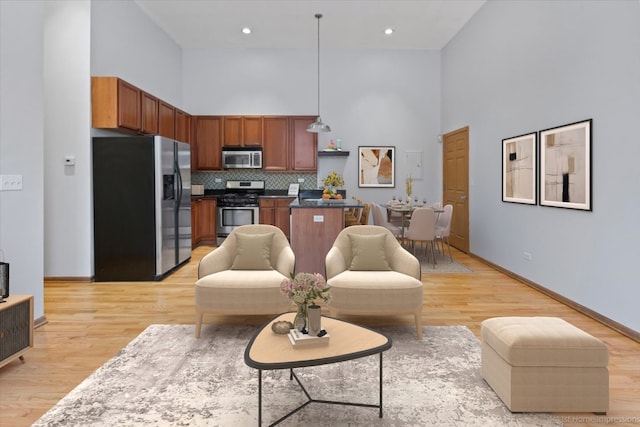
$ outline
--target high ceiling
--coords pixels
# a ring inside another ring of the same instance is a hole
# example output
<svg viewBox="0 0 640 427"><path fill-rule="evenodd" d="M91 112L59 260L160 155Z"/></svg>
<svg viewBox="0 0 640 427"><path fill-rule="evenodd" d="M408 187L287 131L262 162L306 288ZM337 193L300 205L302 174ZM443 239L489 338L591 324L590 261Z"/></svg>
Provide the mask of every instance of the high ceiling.
<svg viewBox="0 0 640 427"><path fill-rule="evenodd" d="M314 15L320 12L324 17L320 20L321 48L334 48L423 49L441 49L467 22L485 2L485 0L134 0L148 16L162 28L183 48L309 48L317 46L317 21ZM248 36L241 33L242 27L250 27L253 32ZM385 28L393 28L394 32L390 37L384 34Z"/></svg>

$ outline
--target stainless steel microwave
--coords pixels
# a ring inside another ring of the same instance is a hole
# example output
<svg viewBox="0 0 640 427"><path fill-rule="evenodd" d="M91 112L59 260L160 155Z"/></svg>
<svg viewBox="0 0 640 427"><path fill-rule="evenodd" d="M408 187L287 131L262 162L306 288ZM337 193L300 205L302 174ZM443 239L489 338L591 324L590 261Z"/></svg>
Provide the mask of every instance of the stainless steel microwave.
<svg viewBox="0 0 640 427"><path fill-rule="evenodd" d="M232 169L239 168L249 168L258 169L262 168L262 147L223 147L222 152L222 163L224 168Z"/></svg>

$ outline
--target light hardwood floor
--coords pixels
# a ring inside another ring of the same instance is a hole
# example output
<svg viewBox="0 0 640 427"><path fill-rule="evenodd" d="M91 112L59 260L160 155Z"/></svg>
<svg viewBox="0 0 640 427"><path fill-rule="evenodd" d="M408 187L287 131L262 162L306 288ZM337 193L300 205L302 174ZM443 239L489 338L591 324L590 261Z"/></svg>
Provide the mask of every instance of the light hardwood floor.
<svg viewBox="0 0 640 427"><path fill-rule="evenodd" d="M35 331L34 348L25 354L25 364L17 360L0 369L0 426L29 426L85 378L114 355L150 324L194 324L194 286L198 260L212 248L199 246L194 252L190 262L161 282L99 283L75 283L49 282L45 284L45 313L48 323ZM488 266L472 257L454 250L454 257L475 271L470 274L423 274L425 301L423 325L466 325L479 337L481 321L489 317L514 315L519 316L539 315L560 317L604 341L610 351L610 410L606 417L589 414L559 414L567 426L640 426L640 343L630 339ZM223 317L205 316L205 323L262 325L270 316L248 316ZM414 324L411 316L394 317L353 317L349 319L371 326L382 324Z"/></svg>

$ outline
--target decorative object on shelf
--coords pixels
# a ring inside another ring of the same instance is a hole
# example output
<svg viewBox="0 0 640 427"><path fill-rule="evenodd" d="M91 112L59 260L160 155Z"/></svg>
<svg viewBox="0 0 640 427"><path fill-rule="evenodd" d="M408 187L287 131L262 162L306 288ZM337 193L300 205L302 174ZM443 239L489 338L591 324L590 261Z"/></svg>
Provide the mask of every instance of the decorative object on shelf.
<svg viewBox="0 0 640 427"><path fill-rule="evenodd" d="M324 191L323 189L322 199L342 199L342 195L337 192L337 189L344 186L345 184L343 175L340 174L335 171L331 171L323 181Z"/></svg>
<svg viewBox="0 0 640 427"><path fill-rule="evenodd" d="M335 141L335 143L333 139L328 142L327 147L322 151L329 151L327 152L337 151L341 151L341 141L338 137Z"/></svg>
<svg viewBox="0 0 640 427"><path fill-rule="evenodd" d="M288 321L277 321L272 324L271 328L274 333L280 335L287 335L294 327L293 323L292 323Z"/></svg>
<svg viewBox="0 0 640 427"><path fill-rule="evenodd" d="M325 278L320 273L299 273L294 276L291 272L291 277L282 281L280 286L282 294L288 297L297 307L296 315L293 323L295 328L302 332L307 329L308 305L315 305L315 300L320 299L326 302L330 300L329 288L326 284Z"/></svg>
<svg viewBox="0 0 640 427"><path fill-rule="evenodd" d="M502 140L502 201L535 205L537 196L536 187L537 148L536 147L537 133L533 132L525 135L522 135Z"/></svg>
<svg viewBox="0 0 640 427"><path fill-rule="evenodd" d="M592 183L591 174L591 151L592 141L591 132L592 118L588 120L540 131L540 205L591 211L591 187Z"/></svg>
<svg viewBox="0 0 640 427"><path fill-rule="evenodd" d="M395 187L395 146L358 146L358 187Z"/></svg>
<svg viewBox="0 0 640 427"><path fill-rule="evenodd" d="M318 112L317 119L315 122L308 126L307 131L312 133L329 132L331 131L330 127L322 122L320 115L320 19L324 16L318 13L314 15L317 20L318 35L317 40L317 70L318 68L317 77L317 90L318 94L317 98L318 106Z"/></svg>

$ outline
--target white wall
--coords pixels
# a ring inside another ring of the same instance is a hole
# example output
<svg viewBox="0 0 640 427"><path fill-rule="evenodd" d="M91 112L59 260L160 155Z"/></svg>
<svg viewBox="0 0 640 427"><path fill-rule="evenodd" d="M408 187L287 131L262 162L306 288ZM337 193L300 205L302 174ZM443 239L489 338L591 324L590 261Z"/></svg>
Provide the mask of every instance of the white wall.
<svg viewBox="0 0 640 427"><path fill-rule="evenodd" d="M640 230L637 219L640 203L638 193L640 146L635 128L640 112L640 3L636 1L558 1L554 2L520 1L516 2L487 2L442 52L443 133L469 124L470 130L470 242L472 252L636 331L640 330L640 321L635 304L640 298L636 268ZM501 202L501 139L589 118L593 118L593 188L593 212L506 203ZM523 259L523 251L533 254L531 262Z"/></svg>
<svg viewBox="0 0 640 427"><path fill-rule="evenodd" d="M146 15L139 8L133 1L92 1L91 26L91 74L97 76L117 76L179 108L183 108L182 95L182 52L180 47Z"/></svg>
<svg viewBox="0 0 640 427"><path fill-rule="evenodd" d="M182 61L180 48L163 32L132 2L95 2L70 0L45 2L46 14L45 30L44 71L46 108L45 197L45 250L44 277L76 277L87 278L93 276L93 220L91 186L91 135L106 132L91 130L91 86L90 79L91 75L118 76L180 108L182 104ZM75 156L76 166L64 166L64 156Z"/></svg>
<svg viewBox="0 0 640 427"><path fill-rule="evenodd" d="M331 138L341 138L343 149L352 152L348 159L319 159L318 181L333 169L345 174L347 193L370 201L385 202L395 195L403 195L407 164L405 151L423 151L424 179L414 181L415 193L435 201L441 199L441 146L437 141L440 119L440 51L341 50L321 50L321 78L320 111L323 121L331 126L333 132L319 135L319 148L325 148ZM193 114L210 114L317 115L317 54L316 50L272 49L209 49L205 50L184 50L184 97L187 110ZM357 151L359 145L390 145L396 147L396 188L358 188L357 181L358 158Z"/></svg>
<svg viewBox="0 0 640 427"><path fill-rule="evenodd" d="M0 1L0 174L18 174L23 176L23 191L0 192L0 248L4 253L4 260L10 263L10 294L34 294L34 314L37 319L44 314L43 283L43 184L44 110L42 72L44 10L42 1Z"/></svg>
<svg viewBox="0 0 640 427"><path fill-rule="evenodd" d="M91 127L90 80L90 23L91 5L89 1L45 1L44 54L44 65L43 69L45 102L45 232L44 236L45 258L44 272L47 277L79 277L88 278L93 275L92 265L93 261L91 197L91 157L89 140ZM67 155L75 158L75 166L66 166L64 160Z"/></svg>

